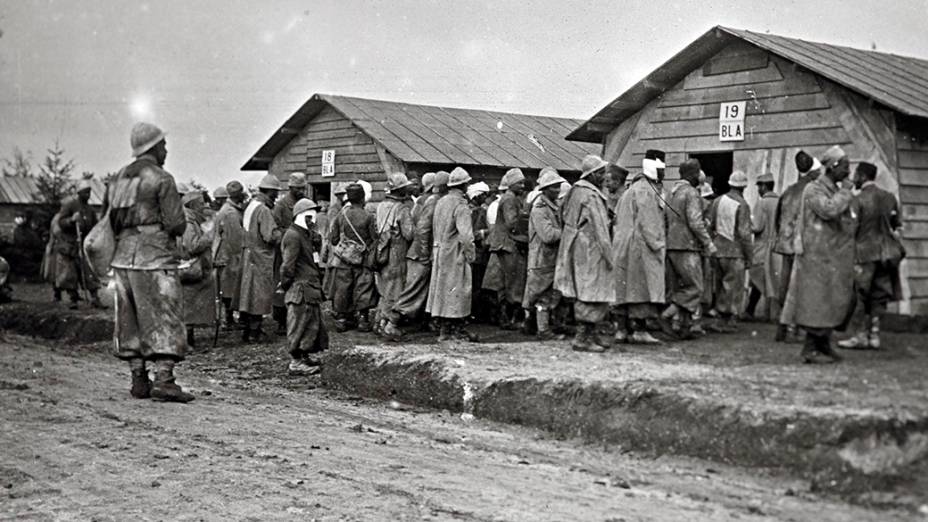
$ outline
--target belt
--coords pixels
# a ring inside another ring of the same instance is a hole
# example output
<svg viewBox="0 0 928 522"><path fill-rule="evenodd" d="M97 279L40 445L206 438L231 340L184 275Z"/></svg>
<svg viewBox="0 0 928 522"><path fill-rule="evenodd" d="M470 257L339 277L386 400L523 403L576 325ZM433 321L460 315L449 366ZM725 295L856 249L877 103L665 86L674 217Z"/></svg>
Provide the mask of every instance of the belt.
<svg viewBox="0 0 928 522"><path fill-rule="evenodd" d="M141 233L147 233L149 234L158 232L162 230L163 228L161 224L152 224L148 225L140 225L135 228Z"/></svg>

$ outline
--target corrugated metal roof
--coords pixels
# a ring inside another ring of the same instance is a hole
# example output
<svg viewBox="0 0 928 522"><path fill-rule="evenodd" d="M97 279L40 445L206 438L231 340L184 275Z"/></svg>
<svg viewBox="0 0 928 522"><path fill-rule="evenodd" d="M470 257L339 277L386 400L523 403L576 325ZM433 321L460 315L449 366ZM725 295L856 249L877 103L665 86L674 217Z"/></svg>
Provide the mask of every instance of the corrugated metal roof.
<svg viewBox="0 0 928 522"><path fill-rule="evenodd" d="M267 170L272 160L326 105L330 105L402 162L513 167L539 169L548 165L560 170L577 171L584 155L597 152L599 148L565 140L564 135L579 124L581 120L468 109L452 108L331 95L315 94L243 165L242 170Z"/></svg>
<svg viewBox="0 0 928 522"><path fill-rule="evenodd" d="M681 51L568 135L567 140L601 142L603 135L680 81L688 74L735 39L740 39L797 64L809 70L905 115L928 118L928 60L803 40L799 39L716 26Z"/></svg>
<svg viewBox="0 0 928 522"><path fill-rule="evenodd" d="M7 176L0 176L0 204L20 204L25 205L41 203L41 197L35 177ZM91 182L92 186L91 191L90 204L94 206L101 206L105 192L105 185L102 180L94 178ZM78 180L73 180L68 192L73 193Z"/></svg>

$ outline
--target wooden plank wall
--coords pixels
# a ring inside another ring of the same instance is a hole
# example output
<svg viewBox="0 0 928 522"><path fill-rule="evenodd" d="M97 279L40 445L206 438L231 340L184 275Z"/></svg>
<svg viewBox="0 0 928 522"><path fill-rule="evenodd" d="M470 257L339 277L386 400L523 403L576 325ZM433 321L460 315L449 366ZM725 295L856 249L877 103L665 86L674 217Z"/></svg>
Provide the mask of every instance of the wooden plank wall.
<svg viewBox="0 0 928 522"><path fill-rule="evenodd" d="M896 133L896 141L898 157L899 190L904 226L904 235L908 258L904 263L911 295L910 304L912 313L928 314L928 121L900 118Z"/></svg>
<svg viewBox="0 0 928 522"><path fill-rule="evenodd" d="M290 172L298 171L306 173L310 183L328 182L333 183L343 183L362 179L371 183L373 188L372 200L377 201L382 199L386 172L378 147L373 140L350 121L328 105L275 157L268 171L282 180L286 180ZM335 150L335 177L321 178L321 156L323 150Z"/></svg>
<svg viewBox="0 0 928 522"><path fill-rule="evenodd" d="M706 75L707 67L700 67L639 112L640 120L624 144L614 143L626 137L626 131L611 133L604 145L605 157L637 172L646 149L657 148L667 152L667 178L678 178L678 165L692 153L732 151L734 168L744 170L752 182L746 195L750 203L757 199L753 179L766 172L774 174L778 192L796 180L794 156L801 149L818 156L833 144L848 145L852 140L838 118L817 76L744 42L735 42L711 59L726 63L734 72ZM747 101L745 126L746 136L744 142L720 142L718 138L718 121L720 102ZM762 52L766 59L757 59Z"/></svg>

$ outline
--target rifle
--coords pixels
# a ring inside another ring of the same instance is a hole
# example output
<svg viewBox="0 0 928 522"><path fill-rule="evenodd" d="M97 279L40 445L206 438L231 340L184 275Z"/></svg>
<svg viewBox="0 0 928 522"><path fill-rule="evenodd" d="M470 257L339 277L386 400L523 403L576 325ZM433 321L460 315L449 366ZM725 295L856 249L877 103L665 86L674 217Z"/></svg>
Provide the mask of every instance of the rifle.
<svg viewBox="0 0 928 522"><path fill-rule="evenodd" d="M75 224L78 246L78 270L80 282L79 285L83 291L84 297L89 303L91 300L90 291L87 283L86 270L86 266L90 264L85 260L83 250L83 235L81 232L80 222L76 220Z"/></svg>
<svg viewBox="0 0 928 522"><path fill-rule="evenodd" d="M220 281L221 277L221 268L215 268L213 269L215 285L216 285L214 308L215 312L215 323L213 343L213 348L217 347L222 317L222 295Z"/></svg>

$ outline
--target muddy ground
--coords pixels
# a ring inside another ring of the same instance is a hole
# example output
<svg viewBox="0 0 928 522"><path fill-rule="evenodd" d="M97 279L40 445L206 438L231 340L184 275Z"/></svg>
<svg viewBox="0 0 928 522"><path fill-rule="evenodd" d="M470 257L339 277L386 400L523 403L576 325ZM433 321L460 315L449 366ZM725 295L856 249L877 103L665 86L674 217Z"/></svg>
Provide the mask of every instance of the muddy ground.
<svg viewBox="0 0 928 522"><path fill-rule="evenodd" d="M290 378L282 371L287 358L279 347L225 345L207 354L195 354L180 368L181 379L199 398L187 406L130 399L125 367L106 353L106 343L81 346L34 340L4 333L0 343L0 518L43 520L388 520L902 520L920 517L911 511L866 509L810 493L808 483L688 459L638 456L571 441L557 441L540 432L462 418L447 412L418 410L398 404L383 403L325 390L314 377Z"/></svg>

